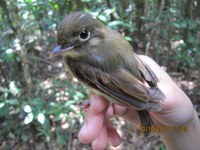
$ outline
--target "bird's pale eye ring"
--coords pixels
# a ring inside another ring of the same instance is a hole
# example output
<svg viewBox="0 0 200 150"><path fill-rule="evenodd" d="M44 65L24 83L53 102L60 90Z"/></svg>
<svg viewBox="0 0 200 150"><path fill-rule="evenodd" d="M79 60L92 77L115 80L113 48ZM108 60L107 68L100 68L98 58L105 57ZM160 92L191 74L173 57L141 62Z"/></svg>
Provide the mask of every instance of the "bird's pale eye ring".
<svg viewBox="0 0 200 150"><path fill-rule="evenodd" d="M90 32L88 30L84 29L80 32L79 37L81 41L85 41L89 39L90 35Z"/></svg>

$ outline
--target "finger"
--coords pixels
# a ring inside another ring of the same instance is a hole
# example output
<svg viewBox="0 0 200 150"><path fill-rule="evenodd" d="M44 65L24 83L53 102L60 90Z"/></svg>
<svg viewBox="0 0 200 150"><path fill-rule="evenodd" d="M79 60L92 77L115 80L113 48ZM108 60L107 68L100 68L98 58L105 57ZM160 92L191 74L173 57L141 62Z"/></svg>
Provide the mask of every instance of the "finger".
<svg viewBox="0 0 200 150"><path fill-rule="evenodd" d="M106 113L107 117L110 117L108 118L115 116L122 116L126 113L127 109L127 107L121 106L117 104L110 104L110 105Z"/></svg>
<svg viewBox="0 0 200 150"><path fill-rule="evenodd" d="M140 123L137 111L135 109L131 108L127 110L127 112L121 117L124 118L126 120L128 120L132 122L137 125L141 124Z"/></svg>
<svg viewBox="0 0 200 150"><path fill-rule="evenodd" d="M115 147L119 146L121 142L121 138L117 131L116 130L116 129L111 126L107 126L107 129L109 141L110 141L112 146Z"/></svg>
<svg viewBox="0 0 200 150"><path fill-rule="evenodd" d="M113 104L111 105L110 105L108 109L106 114L108 118L115 116L118 116L130 121L136 124L139 124L140 123L139 120L137 113L137 111L133 108L128 107L130 108L128 108L124 106L121 106L117 104Z"/></svg>
<svg viewBox="0 0 200 150"><path fill-rule="evenodd" d="M100 132L102 128L103 124L103 122L104 118L102 114L94 115L90 109L87 112L87 113L84 124L80 130L78 136L78 137L80 141L81 142L86 144L90 143L95 140L98 135Z"/></svg>
<svg viewBox="0 0 200 150"><path fill-rule="evenodd" d="M97 137L92 143L92 148L95 150L101 150L105 149L108 143L108 138L107 131L104 125L101 130L99 135Z"/></svg>
<svg viewBox="0 0 200 150"><path fill-rule="evenodd" d="M91 94L90 99L91 100L90 103L90 107L93 113L96 114L103 112L107 107L108 105L108 101L104 99L105 98L96 94Z"/></svg>

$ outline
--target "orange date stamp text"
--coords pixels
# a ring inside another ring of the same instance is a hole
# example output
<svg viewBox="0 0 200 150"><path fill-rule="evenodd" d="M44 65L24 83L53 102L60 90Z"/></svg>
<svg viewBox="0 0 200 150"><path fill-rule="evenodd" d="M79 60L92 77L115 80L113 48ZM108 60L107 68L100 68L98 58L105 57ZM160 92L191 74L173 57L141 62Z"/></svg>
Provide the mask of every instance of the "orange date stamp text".
<svg viewBox="0 0 200 150"><path fill-rule="evenodd" d="M180 126L163 126L159 125L161 126L141 126L139 127L140 131L145 132L171 132L169 131L176 132L186 132L188 131L187 127L182 125Z"/></svg>

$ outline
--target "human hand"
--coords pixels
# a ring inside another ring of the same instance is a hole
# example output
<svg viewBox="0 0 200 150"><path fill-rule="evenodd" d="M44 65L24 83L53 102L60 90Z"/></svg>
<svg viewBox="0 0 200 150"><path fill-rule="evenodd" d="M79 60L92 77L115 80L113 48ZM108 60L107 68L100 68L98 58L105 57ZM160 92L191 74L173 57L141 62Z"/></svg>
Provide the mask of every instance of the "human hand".
<svg viewBox="0 0 200 150"><path fill-rule="evenodd" d="M111 104L101 96L95 94L91 94L90 99L90 106L87 110L84 124L81 129L78 136L80 141L83 143L92 143L93 149L102 149L106 148L109 140L112 146L119 146L121 140L119 135L115 129L112 126L108 118L115 116L119 116L127 120L131 121L137 125L140 125L140 123L135 109L128 107L129 108L115 104ZM155 125L172 126L178 126L186 124L190 121L193 116L194 112L193 110L193 106L189 98L185 94L175 83L164 70L160 67L150 58L146 56L139 56L152 70L157 76L159 81L158 86L165 95L166 97L165 101L161 103L161 111L155 112L150 112L150 114L155 124Z"/></svg>

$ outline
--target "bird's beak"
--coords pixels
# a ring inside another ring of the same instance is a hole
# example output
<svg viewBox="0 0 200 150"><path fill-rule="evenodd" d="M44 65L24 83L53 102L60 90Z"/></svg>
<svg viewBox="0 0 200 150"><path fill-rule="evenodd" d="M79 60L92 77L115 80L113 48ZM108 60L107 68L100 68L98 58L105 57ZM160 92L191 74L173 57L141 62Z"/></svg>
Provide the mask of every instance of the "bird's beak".
<svg viewBox="0 0 200 150"><path fill-rule="evenodd" d="M53 58L57 56L61 55L65 52L70 50L74 48L74 46L70 46L65 48L61 48L61 46L59 45L57 46L53 49L53 50L50 55L50 58Z"/></svg>

